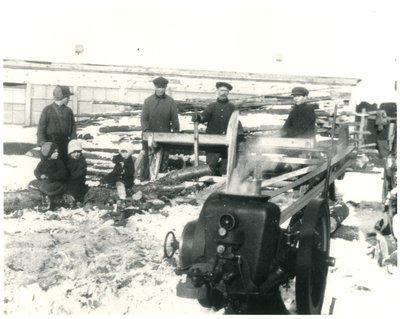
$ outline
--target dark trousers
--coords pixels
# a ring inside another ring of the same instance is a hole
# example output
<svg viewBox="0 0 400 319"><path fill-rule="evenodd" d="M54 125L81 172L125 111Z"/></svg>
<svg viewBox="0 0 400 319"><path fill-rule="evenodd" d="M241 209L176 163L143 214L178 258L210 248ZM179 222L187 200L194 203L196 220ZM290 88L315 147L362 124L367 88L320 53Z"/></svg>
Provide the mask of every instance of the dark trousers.
<svg viewBox="0 0 400 319"><path fill-rule="evenodd" d="M206 161L212 173L212 175L217 176L221 176L226 174L227 166L227 151L225 150L219 150L219 152L215 151L207 151L206 154ZM219 162L220 157L221 158L221 162Z"/></svg>

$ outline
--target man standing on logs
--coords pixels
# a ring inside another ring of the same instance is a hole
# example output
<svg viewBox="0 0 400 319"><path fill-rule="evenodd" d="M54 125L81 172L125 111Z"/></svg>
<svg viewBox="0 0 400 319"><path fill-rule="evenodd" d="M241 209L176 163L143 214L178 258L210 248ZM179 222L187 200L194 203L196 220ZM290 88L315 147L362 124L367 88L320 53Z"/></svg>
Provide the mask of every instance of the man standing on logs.
<svg viewBox="0 0 400 319"><path fill-rule="evenodd" d="M229 92L233 89L231 84L224 82L216 82L217 94L217 101L209 104L205 110L200 114L196 113L192 116L192 121L195 122L203 123L207 122L206 134L219 134L223 135L226 134L227 129L230 118L235 109L235 107L228 99ZM220 176L226 174L227 160L227 151L226 147L215 147L206 151L206 161L210 168L213 175ZM221 162L219 166L219 160L221 157ZM240 131L240 124L239 129Z"/></svg>
<svg viewBox="0 0 400 319"><path fill-rule="evenodd" d="M67 107L68 102L71 95L74 95L67 86L61 86L57 85L53 92L54 102L43 109L39 122L37 131L38 145L41 146L46 142L52 142L56 144L60 157L66 165L68 157L68 144L71 139L77 139L75 121L73 112L71 108Z"/></svg>
<svg viewBox="0 0 400 319"><path fill-rule="evenodd" d="M144 102L141 115L141 124L142 132L150 131L151 132L178 132L180 128L178 114L178 110L175 101L169 96L165 92L168 84L168 80L162 77L159 77L153 80L155 88L155 93L147 98ZM160 150L159 148L148 145L147 141L143 141L143 162L141 166L140 179L145 180L149 178L148 174L149 164L148 160L149 152L149 147L152 154L152 159L155 159L156 155ZM160 170L161 172L165 172L168 167L168 159L169 155L167 151L163 151Z"/></svg>
<svg viewBox="0 0 400 319"><path fill-rule="evenodd" d="M316 117L314 109L314 106L307 103L309 91L303 87L296 87L292 89L292 94L294 102L294 106L290 112L288 117L286 121L281 129L281 137L296 138L312 138L315 136L316 130L315 132Z"/></svg>

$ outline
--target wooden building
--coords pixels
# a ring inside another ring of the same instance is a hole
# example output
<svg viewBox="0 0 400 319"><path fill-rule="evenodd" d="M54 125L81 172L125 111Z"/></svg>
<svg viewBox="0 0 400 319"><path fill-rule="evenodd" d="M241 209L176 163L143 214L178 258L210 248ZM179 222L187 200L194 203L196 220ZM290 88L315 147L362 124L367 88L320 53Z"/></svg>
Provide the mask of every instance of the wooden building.
<svg viewBox="0 0 400 319"><path fill-rule="evenodd" d="M10 60L3 60L3 105L4 123L27 125L34 125L38 123L41 111L44 107L52 102L53 98L52 92L56 85L68 85L75 94L71 98L69 105L76 114L109 112L120 111L125 108L121 103L142 103L146 97L155 91L151 80L158 76L164 76L170 80L167 93L176 100L201 99L215 98L215 81L227 81L232 84L234 88L230 95L231 99L267 95L289 95L292 87L300 85L305 86L310 90L310 96L324 96L328 95L350 99L351 92L360 80L353 78L323 77L230 72L138 67L139 66L125 66L82 64L44 62L38 61ZM115 102L99 104L95 101L108 102Z"/></svg>

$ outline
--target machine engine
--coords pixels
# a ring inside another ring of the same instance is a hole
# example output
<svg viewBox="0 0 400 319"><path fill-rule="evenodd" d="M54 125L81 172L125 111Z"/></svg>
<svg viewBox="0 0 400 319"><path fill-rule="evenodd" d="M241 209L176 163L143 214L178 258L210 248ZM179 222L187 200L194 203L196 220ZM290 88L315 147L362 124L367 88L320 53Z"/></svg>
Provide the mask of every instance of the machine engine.
<svg viewBox="0 0 400 319"><path fill-rule="evenodd" d="M323 300L328 265L333 265L333 258L329 258L329 210L325 200L314 200L306 208L293 217L288 229L281 229L279 224L281 212L278 206L268 201L269 197L257 196L247 196L218 193L214 193L205 202L198 219L187 223L183 230L179 245L173 233L167 234L164 248L167 257L171 257L179 246L179 266L175 271L177 275L186 275L186 281L181 280L177 286L177 295L181 297L197 299L202 306L216 309L225 308L226 313L243 313L283 314L287 312L279 290L280 286L297 276L296 289L296 299L298 312L307 314L320 313Z"/></svg>

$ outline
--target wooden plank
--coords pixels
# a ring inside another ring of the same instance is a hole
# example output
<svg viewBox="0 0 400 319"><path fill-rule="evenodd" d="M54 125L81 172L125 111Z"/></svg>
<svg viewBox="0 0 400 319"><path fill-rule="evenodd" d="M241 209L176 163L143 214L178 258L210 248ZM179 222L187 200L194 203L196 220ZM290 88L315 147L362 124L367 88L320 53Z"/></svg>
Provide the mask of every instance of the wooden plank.
<svg viewBox="0 0 400 319"><path fill-rule="evenodd" d="M261 183L261 187L264 188L273 184L277 182L286 180L297 176L302 175L311 171L317 167L314 165L306 167L290 172L271 178L267 180L263 180Z"/></svg>
<svg viewBox="0 0 400 319"><path fill-rule="evenodd" d="M309 139L305 138L288 138L266 137L258 136L255 138L249 139L249 142L246 143L246 148L249 147L249 148L256 147L259 151L270 150L276 148L301 149L312 150L316 148L316 142L313 138Z"/></svg>
<svg viewBox="0 0 400 319"><path fill-rule="evenodd" d="M261 160L267 162L274 162L292 164L318 165L325 161L325 159L309 159L305 158L289 157L283 154L274 154L258 153L248 152L249 156L254 155L254 156L250 158L250 162L257 161Z"/></svg>
<svg viewBox="0 0 400 319"><path fill-rule="evenodd" d="M199 165L199 136L198 125L198 121L194 122L194 165L197 166Z"/></svg>
<svg viewBox="0 0 400 319"><path fill-rule="evenodd" d="M280 220L280 224L282 224L290 218L301 209L307 205L311 200L318 197L318 196L323 190L325 186L325 178L321 181L309 191L306 193L299 199L283 210L282 209ZM331 173L329 184L333 183L335 179L336 179L345 172L347 168L351 165L351 161L349 160L340 168L336 171ZM332 161L333 164L333 158Z"/></svg>
<svg viewBox="0 0 400 319"><path fill-rule="evenodd" d="M228 149L227 168L227 174L226 172L227 178L227 187L229 187L234 167L236 166L237 158L237 141L238 133L239 113L238 111L234 111L231 115L228 125L227 129L227 133L226 137L228 141L229 145Z"/></svg>
<svg viewBox="0 0 400 319"><path fill-rule="evenodd" d="M29 126L30 125L32 124L31 113L32 115L32 97L31 99L32 93L32 86L30 82L29 81L26 85L25 98L26 103L25 110L25 119L24 124Z"/></svg>
<svg viewBox="0 0 400 319"><path fill-rule="evenodd" d="M319 174L325 171L327 167L327 163L324 163L308 174L300 178L289 185L281 188L274 191L266 191L268 192L263 191L262 194L265 195L270 196L271 198L276 196L289 190L309 180ZM354 150L354 146L349 146L341 152L335 155L332 159L332 165L336 164L338 162L353 151Z"/></svg>
<svg viewBox="0 0 400 319"><path fill-rule="evenodd" d="M198 179L199 182L212 183L220 183L225 181L226 179L226 177L222 176L203 176Z"/></svg>
<svg viewBox="0 0 400 319"><path fill-rule="evenodd" d="M161 165L163 154L164 153L162 147L161 149L154 154L154 155L150 156L150 180L154 180L157 179L158 175ZM154 150L150 152L152 152L154 153Z"/></svg>
<svg viewBox="0 0 400 319"><path fill-rule="evenodd" d="M143 140L147 141L152 140L157 143L173 144L180 145L193 145L193 138L194 140L193 134L177 133L148 132L143 132ZM199 134L199 145L223 145L227 146L228 142L225 135L205 134Z"/></svg>

